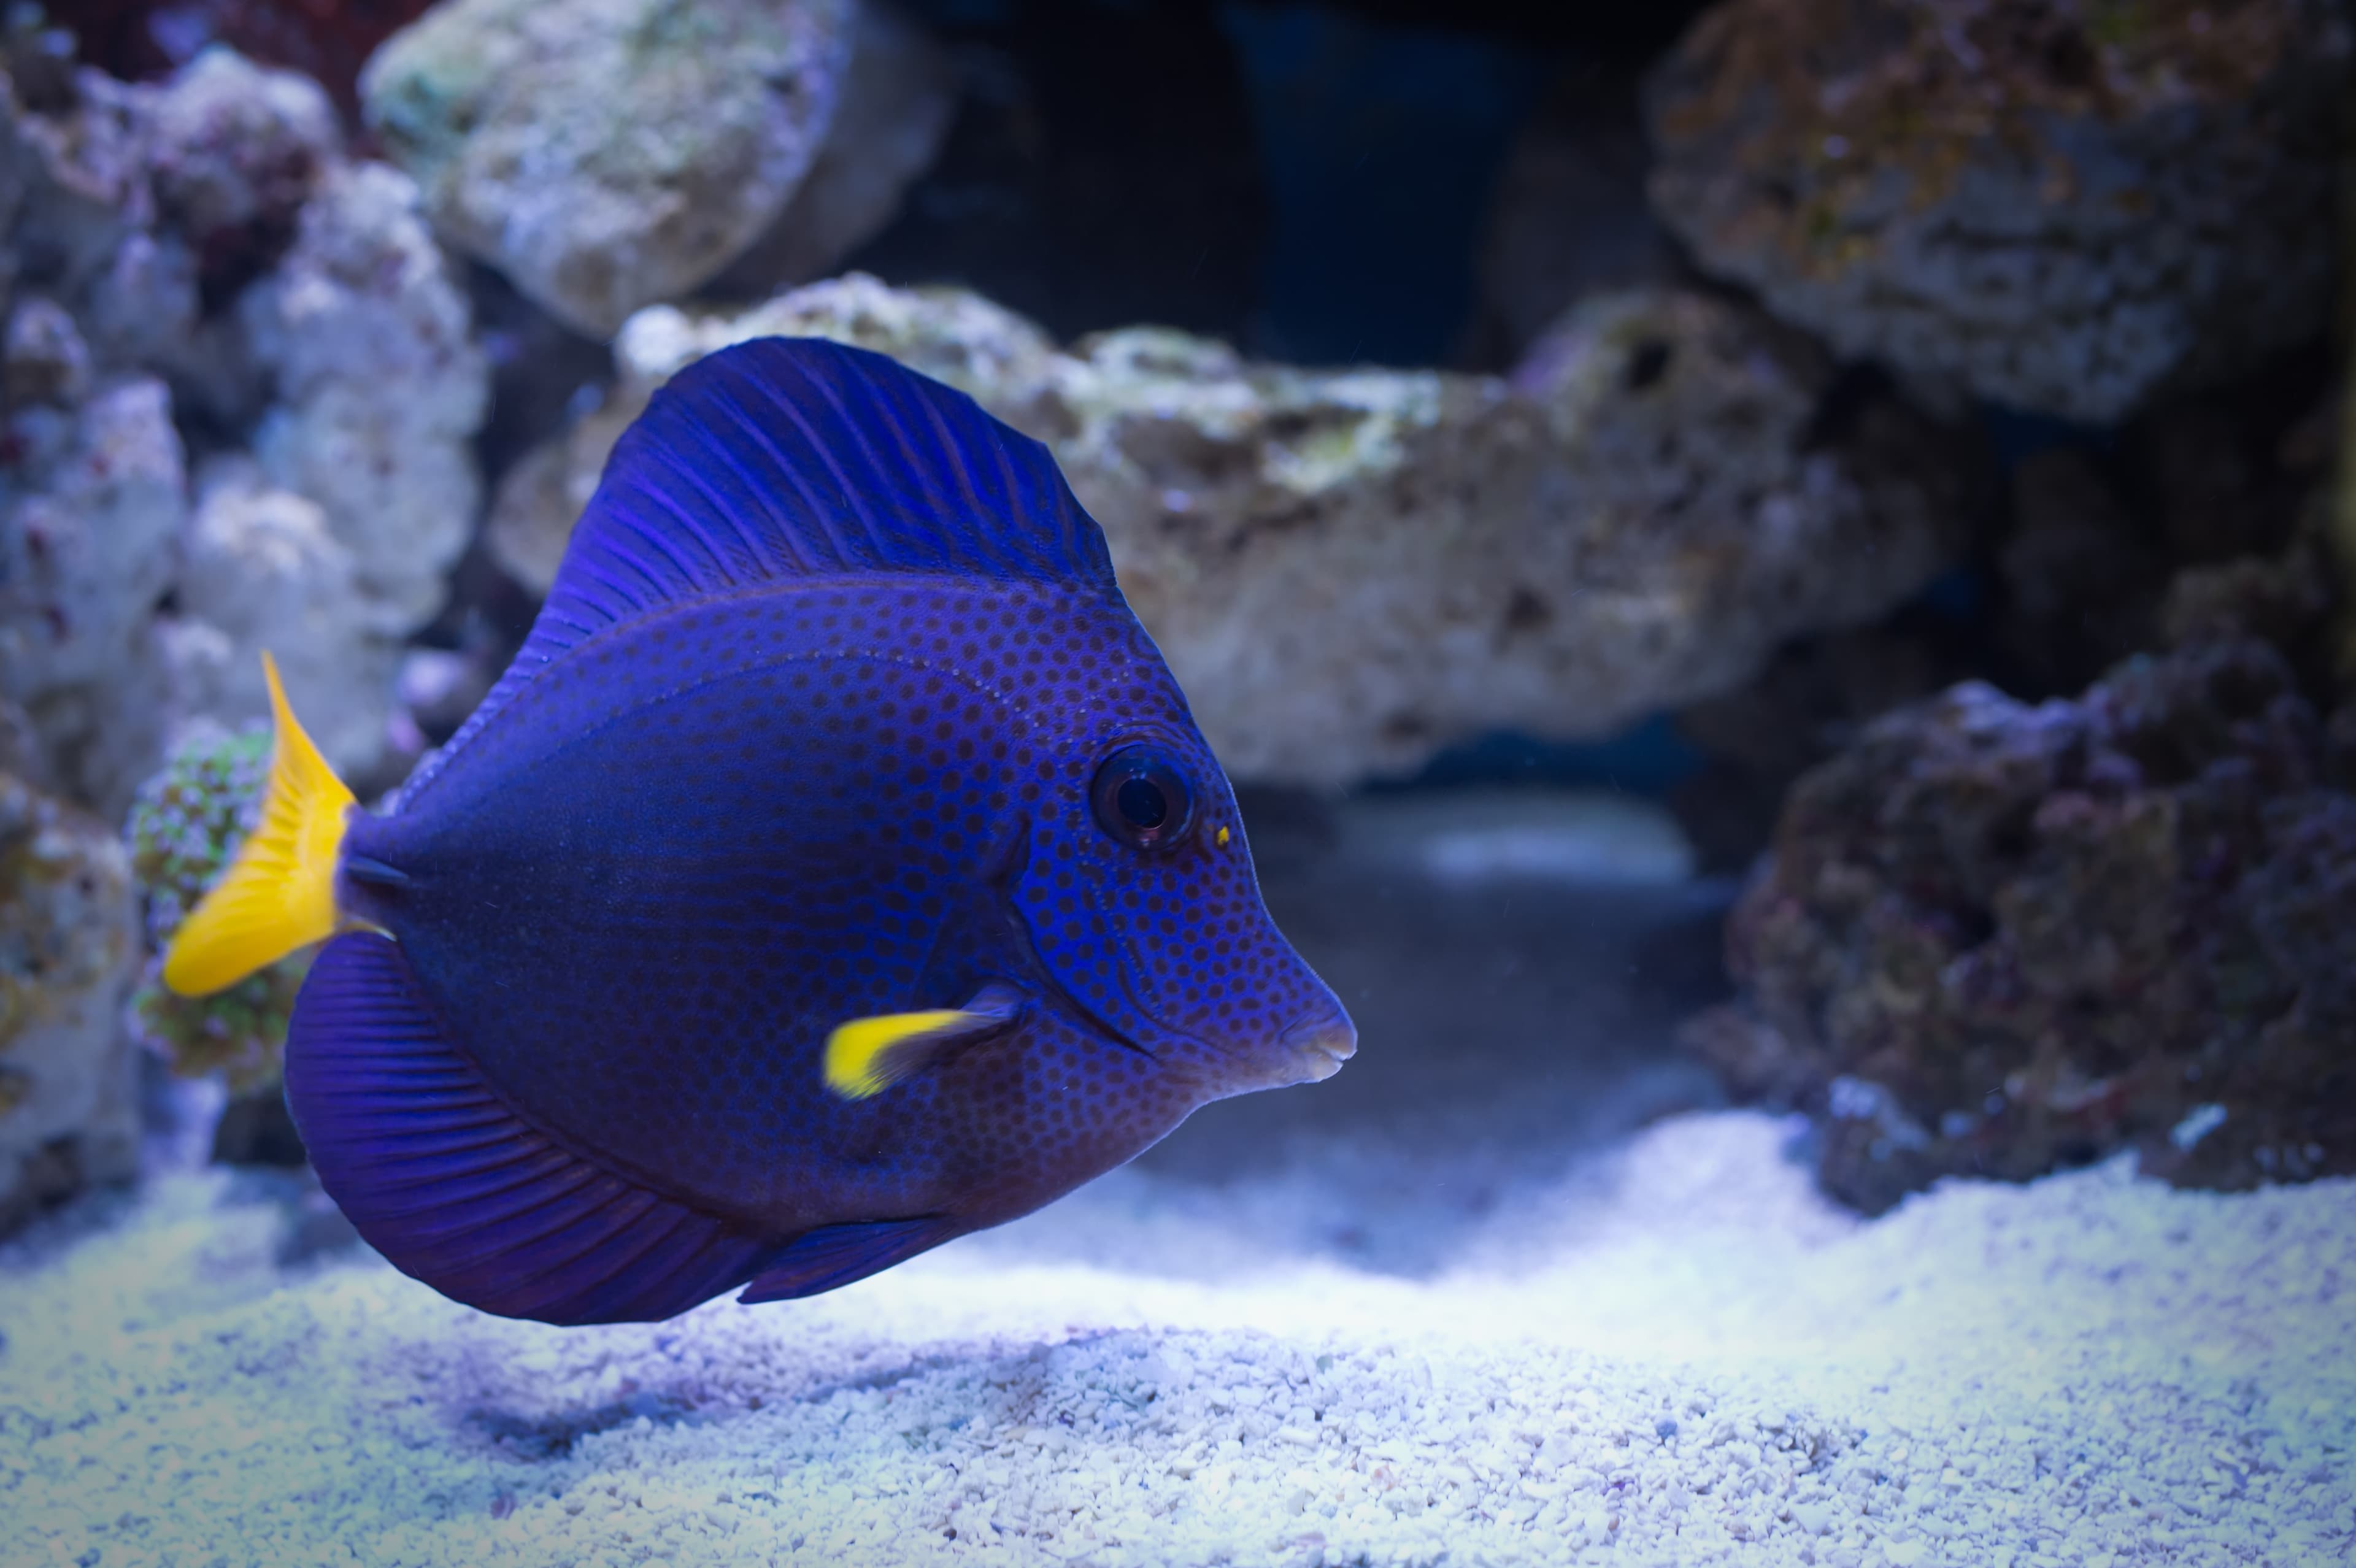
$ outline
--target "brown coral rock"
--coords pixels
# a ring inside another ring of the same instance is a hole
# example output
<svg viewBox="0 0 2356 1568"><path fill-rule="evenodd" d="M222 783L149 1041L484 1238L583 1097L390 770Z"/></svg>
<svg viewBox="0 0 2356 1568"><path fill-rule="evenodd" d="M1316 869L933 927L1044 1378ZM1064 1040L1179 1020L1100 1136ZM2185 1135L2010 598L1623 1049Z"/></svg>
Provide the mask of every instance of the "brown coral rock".
<svg viewBox="0 0 2356 1568"><path fill-rule="evenodd" d="M2091 422L2115 421L2160 389L2216 380L2322 329L2331 289L2330 225L2337 107L2347 88L2351 33L2337 0L2147 0L2104 5L2055 0L1730 0L1697 22L1651 83L1650 123L1660 160L1650 185L1655 207L1709 269L1755 287L1776 314L1824 335L1841 354L1871 357L1997 401Z"/></svg>
<svg viewBox="0 0 2356 1568"><path fill-rule="evenodd" d="M2284 659L2265 642L2226 638L2126 662L2075 700L2026 706L1974 683L1890 716L1794 788L1767 861L1730 922L1730 960L1747 995L1694 1031L1739 1093L1801 1104L1820 1115L1822 1178L1837 1196L1877 1212L1944 1174L2022 1179L2130 1147L2147 1170L2181 1183L2233 1188L2356 1169L2356 800L2326 783L2323 730Z"/></svg>

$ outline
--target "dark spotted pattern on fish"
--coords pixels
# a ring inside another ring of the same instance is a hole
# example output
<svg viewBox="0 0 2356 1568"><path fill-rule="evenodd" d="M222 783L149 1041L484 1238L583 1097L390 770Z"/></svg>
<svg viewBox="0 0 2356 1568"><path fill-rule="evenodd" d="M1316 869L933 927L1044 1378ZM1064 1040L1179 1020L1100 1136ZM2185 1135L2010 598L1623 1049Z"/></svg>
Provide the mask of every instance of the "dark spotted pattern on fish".
<svg viewBox="0 0 2356 1568"><path fill-rule="evenodd" d="M402 880L341 878L338 905L368 927L330 943L289 1042L289 1096L330 1191L401 1267L487 1309L565 1321L668 1315L757 1275L750 1300L830 1288L960 1233L1023 1214L1147 1147L1207 1099L1325 1075L1354 1045L1346 1017L1266 915L1232 793L1152 644L1113 587L1099 538L1041 450L950 392L871 354L772 339L726 351L681 374L623 442L518 668L389 816L353 816L341 854ZM829 1032L852 1019L961 1008L996 986L1019 1000L1011 1024L980 1027L872 1098L830 1091L819 1066ZM1187 791L1192 819L1176 844L1139 848L1091 798L1091 780L1122 748L1141 748Z"/></svg>

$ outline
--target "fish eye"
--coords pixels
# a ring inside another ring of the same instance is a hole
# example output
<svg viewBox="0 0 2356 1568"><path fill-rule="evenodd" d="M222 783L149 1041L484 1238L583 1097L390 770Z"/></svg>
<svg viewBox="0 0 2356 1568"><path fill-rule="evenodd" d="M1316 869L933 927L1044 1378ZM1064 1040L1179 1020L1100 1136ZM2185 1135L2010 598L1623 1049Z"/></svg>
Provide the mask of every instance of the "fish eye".
<svg viewBox="0 0 2356 1568"><path fill-rule="evenodd" d="M1098 769L1090 786L1090 801L1098 824L1115 838L1138 849L1166 849L1183 840L1194 823L1194 801L1183 773L1158 748L1134 744L1114 752Z"/></svg>

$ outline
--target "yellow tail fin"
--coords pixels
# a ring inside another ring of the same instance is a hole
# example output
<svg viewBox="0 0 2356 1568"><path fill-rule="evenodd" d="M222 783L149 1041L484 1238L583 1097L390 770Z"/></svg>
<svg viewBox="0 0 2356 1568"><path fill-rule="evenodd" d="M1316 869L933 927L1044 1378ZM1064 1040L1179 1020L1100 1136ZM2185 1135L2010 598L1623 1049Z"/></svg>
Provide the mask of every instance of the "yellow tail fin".
<svg viewBox="0 0 2356 1568"><path fill-rule="evenodd" d="M287 705L273 659L262 655L273 707L274 743L260 821L226 871L178 929L169 944L161 975L166 988L185 996L202 996L222 989L302 946L327 938L338 923L333 888L337 857L354 795L328 766Z"/></svg>

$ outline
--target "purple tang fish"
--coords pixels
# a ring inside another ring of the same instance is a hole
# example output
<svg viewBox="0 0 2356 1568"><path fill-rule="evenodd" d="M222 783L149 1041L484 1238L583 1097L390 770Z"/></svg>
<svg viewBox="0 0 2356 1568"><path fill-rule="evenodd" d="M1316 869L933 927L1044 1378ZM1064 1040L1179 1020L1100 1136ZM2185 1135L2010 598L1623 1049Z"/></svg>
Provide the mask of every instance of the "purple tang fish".
<svg viewBox="0 0 2356 1568"><path fill-rule="evenodd" d="M740 1285L747 1304L825 1292L1040 1206L1142 1150L1209 1100L1329 1076L1355 1049L1353 1024L1265 912L1232 792L1050 453L955 391L874 354L817 340L764 339L718 352L677 375L618 443L528 642L477 712L382 816L357 809L272 687L278 737L261 824L166 954L166 984L201 994L324 938L295 1007L284 1053L286 1098L324 1185L368 1241L402 1271L482 1311L560 1324L662 1319Z"/></svg>

